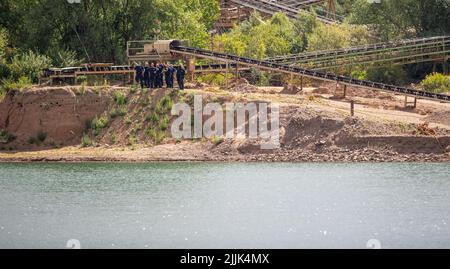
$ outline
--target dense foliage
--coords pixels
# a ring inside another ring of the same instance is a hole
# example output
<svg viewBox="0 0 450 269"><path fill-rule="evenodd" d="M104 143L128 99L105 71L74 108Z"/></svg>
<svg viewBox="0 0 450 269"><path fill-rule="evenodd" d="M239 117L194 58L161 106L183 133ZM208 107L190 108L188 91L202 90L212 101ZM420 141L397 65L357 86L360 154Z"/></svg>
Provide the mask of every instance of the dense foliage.
<svg viewBox="0 0 450 269"><path fill-rule="evenodd" d="M281 13L268 18L255 13L246 21L229 32L210 38L214 25L220 14L219 0L83 0L78 4L60 0L1 0L0 5L0 81L13 82L24 76L35 83L42 68L48 66L62 67L78 65L82 62L111 62L119 64L126 62L126 45L129 40L178 39L186 40L191 46L214 49L261 59L274 56L318 50L339 48L379 41L450 33L450 0L384 0L378 4L363 0L336 1L338 12L348 18L342 25L324 25L316 19L313 13L301 12L296 20L291 20ZM372 75L368 70L360 70L367 76ZM389 77L391 73L385 70L381 72ZM384 78L374 75L378 80Z"/></svg>
<svg viewBox="0 0 450 269"><path fill-rule="evenodd" d="M421 85L424 89L424 90L437 93L442 93L449 92L450 90L450 76L446 76L442 74L438 73L433 73L429 75L422 81Z"/></svg>

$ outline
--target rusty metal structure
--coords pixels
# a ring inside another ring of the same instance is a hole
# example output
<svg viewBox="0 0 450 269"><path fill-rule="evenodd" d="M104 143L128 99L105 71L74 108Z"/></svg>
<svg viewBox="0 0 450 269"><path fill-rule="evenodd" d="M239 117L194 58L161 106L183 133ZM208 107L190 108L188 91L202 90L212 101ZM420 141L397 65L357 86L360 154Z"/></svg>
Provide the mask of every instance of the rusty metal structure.
<svg viewBox="0 0 450 269"><path fill-rule="evenodd" d="M335 23L339 23L343 18L336 15L335 0L256 0L220 0L221 11L221 15L215 26L218 31L222 33L224 29L229 29L248 18L253 11L257 11L264 15L270 16L277 12L281 12L285 14L290 18L296 18L301 9L307 12L310 12L310 8L314 6L316 15L319 20L328 24ZM328 8L326 9L319 6L326 2L328 3Z"/></svg>

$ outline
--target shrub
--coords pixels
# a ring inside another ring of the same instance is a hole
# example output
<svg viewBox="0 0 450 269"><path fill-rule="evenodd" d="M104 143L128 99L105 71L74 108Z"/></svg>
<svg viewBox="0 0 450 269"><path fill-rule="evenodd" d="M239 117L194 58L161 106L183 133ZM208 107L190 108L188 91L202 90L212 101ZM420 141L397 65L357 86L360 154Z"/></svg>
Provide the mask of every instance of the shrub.
<svg viewBox="0 0 450 269"><path fill-rule="evenodd" d="M147 134L155 145L157 145L161 143L165 138L166 136L164 132L159 132L153 129L154 128L150 128L147 130Z"/></svg>
<svg viewBox="0 0 450 269"><path fill-rule="evenodd" d="M356 71L352 71L351 73L351 77L359 80L367 80L367 71L357 70Z"/></svg>
<svg viewBox="0 0 450 269"><path fill-rule="evenodd" d="M170 120L168 116L164 116L164 117L160 123L159 125L159 129L162 131L166 131L167 130L169 126Z"/></svg>
<svg viewBox="0 0 450 269"><path fill-rule="evenodd" d="M84 147L89 147L93 145L93 142L91 138L86 134L84 134L81 140L81 146Z"/></svg>
<svg viewBox="0 0 450 269"><path fill-rule="evenodd" d="M25 89L30 88L32 85L32 81L27 77L21 76L17 81L10 79L3 80L2 83L3 84L1 87L5 95L7 92L16 90L21 91Z"/></svg>
<svg viewBox="0 0 450 269"><path fill-rule="evenodd" d="M79 60L77 54L75 51L67 50L50 50L51 54L52 62L54 66L62 68L65 67L75 67L81 65L84 61L84 59Z"/></svg>
<svg viewBox="0 0 450 269"><path fill-rule="evenodd" d="M226 78L224 74L204 74L206 75L199 76L197 79L198 82L202 82L206 83L210 85L220 86L224 86L226 83ZM232 74L228 74L230 80L231 79L230 75L233 75Z"/></svg>
<svg viewBox="0 0 450 269"><path fill-rule="evenodd" d="M146 121L149 121L153 123L154 124L158 123L160 119L159 115L155 112L153 113L152 114L147 116L146 119Z"/></svg>
<svg viewBox="0 0 450 269"><path fill-rule="evenodd" d="M51 60L49 57L32 52L34 51L29 51L24 53L14 56L10 65L9 66L10 71L13 79L17 79L24 76L29 78L33 82L37 82L39 77L42 75L42 70L51 66Z"/></svg>
<svg viewBox="0 0 450 269"><path fill-rule="evenodd" d="M212 143L217 146L218 145L224 142L224 138L222 137L214 136L211 140Z"/></svg>
<svg viewBox="0 0 450 269"><path fill-rule="evenodd" d="M128 146L134 146L136 143L137 145L138 139L135 135L131 135L128 139Z"/></svg>
<svg viewBox="0 0 450 269"><path fill-rule="evenodd" d="M171 110L173 106L173 102L170 96L168 95L166 95L160 100L159 104L158 104L160 109L159 110L164 113Z"/></svg>
<svg viewBox="0 0 450 269"><path fill-rule="evenodd" d="M102 129L106 128L109 124L109 119L105 116L99 118L98 117L94 118L94 119L91 124L91 127L93 131L94 135L98 135Z"/></svg>
<svg viewBox="0 0 450 269"><path fill-rule="evenodd" d="M129 89L130 94L135 94L136 93L138 89L136 85L132 85Z"/></svg>
<svg viewBox="0 0 450 269"><path fill-rule="evenodd" d="M111 110L110 115L110 117L114 119L114 118L119 117L117 116L123 117L127 114L128 110L127 112L127 107L125 106L121 106L123 107L120 107L116 109Z"/></svg>
<svg viewBox="0 0 450 269"><path fill-rule="evenodd" d="M39 140L38 140L34 137L29 137L28 141L27 142L32 145L33 144L39 145Z"/></svg>
<svg viewBox="0 0 450 269"><path fill-rule="evenodd" d="M386 67L376 67L370 68L367 72L367 80L373 81L376 82L380 82L390 84L400 85L405 83L406 79L406 72L399 66L390 66Z"/></svg>
<svg viewBox="0 0 450 269"><path fill-rule="evenodd" d="M125 120L125 124L130 125L132 124L132 119L130 117L126 117Z"/></svg>
<svg viewBox="0 0 450 269"><path fill-rule="evenodd" d="M440 73L433 73L429 75L421 82L422 88L426 91L437 93L441 93L448 92L450 91L450 76L446 76Z"/></svg>
<svg viewBox="0 0 450 269"><path fill-rule="evenodd" d="M13 141L17 138L14 135L10 134L7 130L3 129L0 129L0 143L4 143L5 144Z"/></svg>
<svg viewBox="0 0 450 269"><path fill-rule="evenodd" d="M40 131L40 133L39 131L36 137L38 141L43 142L47 139L47 134L44 132Z"/></svg>
<svg viewBox="0 0 450 269"><path fill-rule="evenodd" d="M120 91L116 91L115 93L114 91L113 98L114 100L117 105L125 105L126 103L126 97L124 93Z"/></svg>
<svg viewBox="0 0 450 269"><path fill-rule="evenodd" d="M87 81L83 81L82 83L81 81L81 84L79 93L82 95L84 95L86 92Z"/></svg>

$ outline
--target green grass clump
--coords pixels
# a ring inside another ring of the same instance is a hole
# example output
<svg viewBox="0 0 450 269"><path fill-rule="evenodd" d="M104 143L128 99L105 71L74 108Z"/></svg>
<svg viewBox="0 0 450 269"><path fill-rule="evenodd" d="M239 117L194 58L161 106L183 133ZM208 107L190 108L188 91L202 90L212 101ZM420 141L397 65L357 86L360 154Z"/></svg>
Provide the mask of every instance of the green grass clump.
<svg viewBox="0 0 450 269"><path fill-rule="evenodd" d="M6 143L10 142L15 139L15 136L11 135L8 131L4 129L0 129L0 143Z"/></svg>
<svg viewBox="0 0 450 269"><path fill-rule="evenodd" d="M39 145L39 140L37 138L33 137L28 137L30 138L26 141L31 145L36 144L34 145Z"/></svg>
<svg viewBox="0 0 450 269"><path fill-rule="evenodd" d="M86 134L84 134L81 140L81 146L84 147L89 147L93 146L93 142L90 136Z"/></svg>
<svg viewBox="0 0 450 269"><path fill-rule="evenodd" d="M224 138L223 137L213 136L215 137L211 138L211 142L216 146L224 142Z"/></svg>
<svg viewBox="0 0 450 269"><path fill-rule="evenodd" d="M5 143L3 144L8 143L13 141L17 138L14 135L10 134L7 130L3 129L0 129L0 143Z"/></svg>
<svg viewBox="0 0 450 269"><path fill-rule="evenodd" d="M39 131L36 137L38 141L42 143L43 142L47 139L47 134L44 132L40 131L40 133Z"/></svg>
<svg viewBox="0 0 450 269"><path fill-rule="evenodd" d="M150 127L147 131L147 134L154 144L157 145L161 144L162 141L166 138L166 134L164 132L160 132Z"/></svg>
<svg viewBox="0 0 450 269"><path fill-rule="evenodd" d="M103 116L99 118L98 117L94 118L94 119L91 124L91 127L93 131L94 135L98 135L101 131L101 130L105 128L109 125L109 121L108 117L104 116Z"/></svg>
<svg viewBox="0 0 450 269"><path fill-rule="evenodd" d="M160 116L155 112L154 112L146 117L146 121L150 122L154 124L157 124L160 120Z"/></svg>
<svg viewBox="0 0 450 269"><path fill-rule="evenodd" d="M132 124L132 119L130 117L126 117L125 120L125 124L130 125Z"/></svg>
<svg viewBox="0 0 450 269"><path fill-rule="evenodd" d="M170 121L170 119L166 114L166 117L165 115L159 124L159 129L162 131L166 131L168 129Z"/></svg>
<svg viewBox="0 0 450 269"><path fill-rule="evenodd" d="M137 144L138 140L138 139L135 135L131 135L128 139L128 146L133 146Z"/></svg>
<svg viewBox="0 0 450 269"><path fill-rule="evenodd" d="M156 106L156 111L161 114L162 114L170 112L173 106L173 102L170 96L169 95L165 95L158 103Z"/></svg>
<svg viewBox="0 0 450 269"><path fill-rule="evenodd" d="M118 116L123 117L128 113L127 108L126 106L122 106L116 109L111 110L110 113L110 117L114 119L115 118L120 117Z"/></svg>
<svg viewBox="0 0 450 269"><path fill-rule="evenodd" d="M132 85L129 89L130 94L134 94L137 93L138 89L137 85Z"/></svg>
<svg viewBox="0 0 450 269"><path fill-rule="evenodd" d="M21 91L31 87L32 86L32 82L30 78L23 76L18 79L19 80L6 79L1 82L1 87L2 91L6 93L10 91Z"/></svg>
<svg viewBox="0 0 450 269"><path fill-rule="evenodd" d="M126 97L125 93L124 93L120 91L116 91L115 93L114 91L113 97L114 101L117 105L121 106L126 104Z"/></svg>

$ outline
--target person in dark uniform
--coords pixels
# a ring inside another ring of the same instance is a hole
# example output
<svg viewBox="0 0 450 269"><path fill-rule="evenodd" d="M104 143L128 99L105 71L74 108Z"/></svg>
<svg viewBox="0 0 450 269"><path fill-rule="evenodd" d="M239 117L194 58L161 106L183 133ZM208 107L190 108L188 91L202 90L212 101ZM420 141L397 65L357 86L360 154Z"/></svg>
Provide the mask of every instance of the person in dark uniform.
<svg viewBox="0 0 450 269"><path fill-rule="evenodd" d="M180 90L184 90L184 80L186 71L185 70L183 66L184 65L180 65L177 70L176 74L177 80L179 87Z"/></svg>
<svg viewBox="0 0 450 269"><path fill-rule="evenodd" d="M165 71L164 75L165 73L165 78L167 89L172 88L171 85L171 75L173 78L173 73L171 73L170 65L166 63L165 66L164 71Z"/></svg>
<svg viewBox="0 0 450 269"><path fill-rule="evenodd" d="M135 77L136 82L140 84L142 89L144 86L144 81L143 72L144 70L141 64L134 63L136 72Z"/></svg>
<svg viewBox="0 0 450 269"><path fill-rule="evenodd" d="M158 70L159 74L158 72L159 80L159 88L163 88L164 80L164 66L161 62L161 64L159 64Z"/></svg>
<svg viewBox="0 0 450 269"><path fill-rule="evenodd" d="M158 63L156 63L155 68L156 69L155 72L155 88L160 88L160 83L161 85L160 78L160 67L159 69L160 64Z"/></svg>
<svg viewBox="0 0 450 269"><path fill-rule="evenodd" d="M144 72L144 76L145 86L146 88L150 88L150 74L149 65L147 62L145 65Z"/></svg>
<svg viewBox="0 0 450 269"><path fill-rule="evenodd" d="M150 74L149 72L150 82L150 88L152 89L156 88L156 82L155 84L156 76L156 69L153 63L151 63L149 70Z"/></svg>
<svg viewBox="0 0 450 269"><path fill-rule="evenodd" d="M170 65L171 74L170 78L171 80L170 85L171 83L171 88L174 88L174 76L176 72L176 69L172 66L174 65Z"/></svg>

